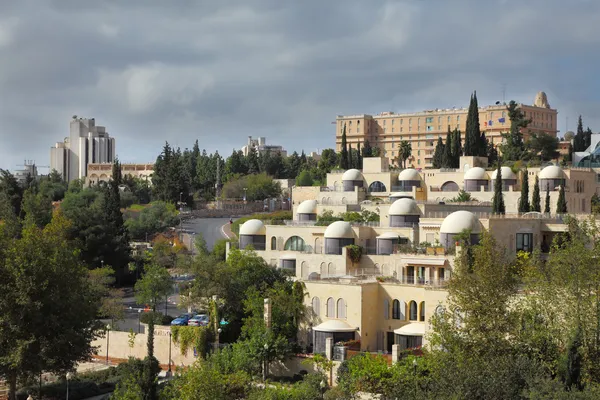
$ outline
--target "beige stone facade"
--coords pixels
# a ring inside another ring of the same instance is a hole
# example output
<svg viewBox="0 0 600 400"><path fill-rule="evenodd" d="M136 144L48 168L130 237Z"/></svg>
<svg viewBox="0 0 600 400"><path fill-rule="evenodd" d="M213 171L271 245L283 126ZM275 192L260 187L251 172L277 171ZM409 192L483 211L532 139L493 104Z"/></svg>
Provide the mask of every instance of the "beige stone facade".
<svg viewBox="0 0 600 400"><path fill-rule="evenodd" d="M89 184L96 184L99 182L108 182L112 176L112 163L102 163L98 164L88 164L87 171L86 182ZM148 180L150 183L154 165L153 163L137 164L121 164L122 176L130 175L136 178Z"/></svg>
<svg viewBox="0 0 600 400"><path fill-rule="evenodd" d="M341 141L344 125L346 126L347 141L355 150L360 142L361 148L368 139L372 147L378 147L389 160L391 165L398 165L397 159L400 142L405 140L412 144L412 155L406 165L415 168L427 168L432 167L433 154L437 140L440 136L445 140L448 129L460 129L464 143L468 108L453 108L429 110L412 113L404 113L384 112L377 115L338 115L336 119L336 150L341 151ZM546 95L541 92L536 97L533 105L519 104L520 108L531 122L526 131L542 132L557 136L558 130L556 109L552 109L545 99ZM510 128L510 122L505 104L480 107L479 111L480 129L485 133L487 138L498 144L501 140L501 133L506 133Z"/></svg>

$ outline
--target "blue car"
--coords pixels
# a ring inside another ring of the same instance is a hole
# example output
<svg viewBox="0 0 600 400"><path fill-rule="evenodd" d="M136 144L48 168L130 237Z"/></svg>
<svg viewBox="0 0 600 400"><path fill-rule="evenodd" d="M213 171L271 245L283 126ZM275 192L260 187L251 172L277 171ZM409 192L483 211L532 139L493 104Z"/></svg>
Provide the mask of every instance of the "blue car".
<svg viewBox="0 0 600 400"><path fill-rule="evenodd" d="M171 322L171 326L186 326L188 325L188 321L195 315L191 314L186 314L188 313L180 315Z"/></svg>

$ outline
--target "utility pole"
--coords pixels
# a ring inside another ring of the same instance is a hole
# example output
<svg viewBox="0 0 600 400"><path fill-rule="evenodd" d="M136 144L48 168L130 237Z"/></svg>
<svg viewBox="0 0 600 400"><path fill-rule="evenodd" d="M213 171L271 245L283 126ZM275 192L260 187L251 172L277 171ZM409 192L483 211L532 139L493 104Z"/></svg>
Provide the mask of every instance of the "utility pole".
<svg viewBox="0 0 600 400"><path fill-rule="evenodd" d="M217 167L216 170L216 176L215 193L217 209L220 209L219 203L220 193L220 158L218 152L218 151L215 152L216 156Z"/></svg>

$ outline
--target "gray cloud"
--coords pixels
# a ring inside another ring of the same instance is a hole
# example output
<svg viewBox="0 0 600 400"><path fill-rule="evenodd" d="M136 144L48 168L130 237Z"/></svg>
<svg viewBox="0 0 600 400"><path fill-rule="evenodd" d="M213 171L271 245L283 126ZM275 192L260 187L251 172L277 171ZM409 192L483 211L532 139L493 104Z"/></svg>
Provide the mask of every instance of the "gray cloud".
<svg viewBox="0 0 600 400"><path fill-rule="evenodd" d="M248 135L261 135L292 150L311 150L334 146L334 115L388 111L413 111L438 107L465 106L470 92L476 88L482 105L500 100L503 83L507 85L507 98L530 103L539 89L547 92L552 106L558 108L561 130L568 115L572 130L579 112L593 129L600 129L598 84L593 66L598 65L600 3L590 0L472 1L311 1L282 2L273 0L239 1L124 1L83 2L71 0L44 1L0 2L0 168L13 168L26 157L47 165L50 145L67 135L70 115L95 117L117 140L117 151L123 161L153 161L165 140L182 147L190 146L196 138L208 150L227 154L243 145Z"/></svg>

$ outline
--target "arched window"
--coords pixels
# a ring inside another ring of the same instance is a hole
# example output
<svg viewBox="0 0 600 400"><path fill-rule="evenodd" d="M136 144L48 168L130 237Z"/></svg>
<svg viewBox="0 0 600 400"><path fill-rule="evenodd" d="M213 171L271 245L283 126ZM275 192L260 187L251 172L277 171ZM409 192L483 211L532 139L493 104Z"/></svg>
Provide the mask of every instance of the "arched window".
<svg viewBox="0 0 600 400"><path fill-rule="evenodd" d="M322 277L326 277L327 275L327 267L325 262L322 262L320 265L320 274Z"/></svg>
<svg viewBox="0 0 600 400"><path fill-rule="evenodd" d="M305 261L304 260L301 264L301 277L302 279L306 279L308 278L308 274L309 268L308 263Z"/></svg>
<svg viewBox="0 0 600 400"><path fill-rule="evenodd" d="M337 302L337 318L342 319L346 319L346 305L344 299L340 298Z"/></svg>
<svg viewBox="0 0 600 400"><path fill-rule="evenodd" d="M456 183L452 181L447 181L449 182L445 182L441 187L441 191L444 192L448 192L446 191L453 192L459 191L459 187Z"/></svg>
<svg viewBox="0 0 600 400"><path fill-rule="evenodd" d="M315 280L319 280L320 278L320 277L319 273L313 272L308 276L308 280L310 281Z"/></svg>
<svg viewBox="0 0 600 400"><path fill-rule="evenodd" d="M312 308L315 316L320 316L320 299L317 297L313 297L312 302Z"/></svg>
<svg viewBox="0 0 600 400"><path fill-rule="evenodd" d="M443 314L445 313L445 309L442 305L438 305L435 310L435 315L439 317L444 315Z"/></svg>
<svg viewBox="0 0 600 400"><path fill-rule="evenodd" d="M321 254L322 250L322 248L321 244L322 240L321 239L317 237L315 240L314 249L315 254Z"/></svg>
<svg viewBox="0 0 600 400"><path fill-rule="evenodd" d="M284 250L295 251L304 251L305 247L305 243L304 241L301 237L295 236L291 236L286 242L284 246Z"/></svg>
<svg viewBox="0 0 600 400"><path fill-rule="evenodd" d="M400 304L399 300L395 299L392 304L392 319L400 319Z"/></svg>
<svg viewBox="0 0 600 400"><path fill-rule="evenodd" d="M274 235L271 239L271 250L277 250L277 240L275 236Z"/></svg>
<svg viewBox="0 0 600 400"><path fill-rule="evenodd" d="M328 264L328 268L327 275L330 276L330 277L335 275L335 267L331 262Z"/></svg>
<svg viewBox="0 0 600 400"><path fill-rule="evenodd" d="M425 303L423 300L419 305L419 321L425 321Z"/></svg>
<svg viewBox="0 0 600 400"><path fill-rule="evenodd" d="M409 306L409 320L412 321L417 321L418 313L417 307L417 303L414 301L410 301Z"/></svg>
<svg viewBox="0 0 600 400"><path fill-rule="evenodd" d="M335 306L334 299L330 297L327 301L327 305L326 316L330 318L334 318L335 316Z"/></svg>
<svg viewBox="0 0 600 400"><path fill-rule="evenodd" d="M385 320L389 320L389 305L390 307L389 301L390 300L386 299L384 301L384 311L383 309L384 314L384 318Z"/></svg>
<svg viewBox="0 0 600 400"><path fill-rule="evenodd" d="M373 181L369 186L369 192L387 192L385 184L379 181Z"/></svg>

